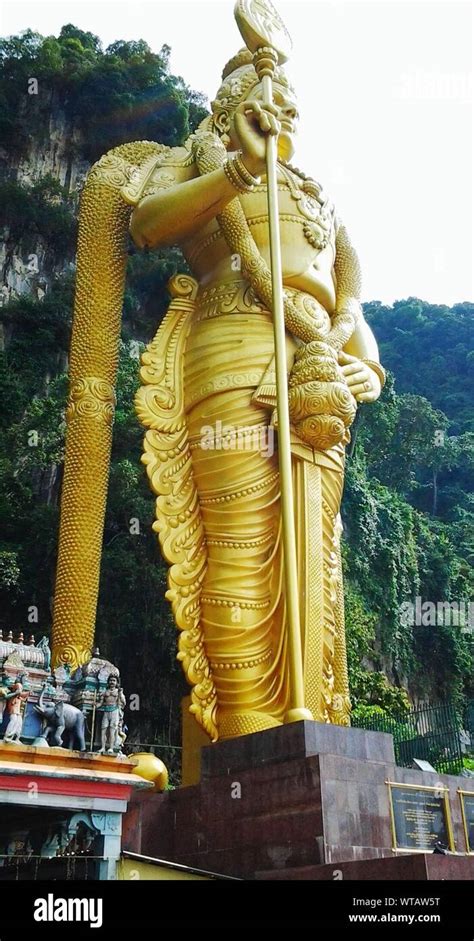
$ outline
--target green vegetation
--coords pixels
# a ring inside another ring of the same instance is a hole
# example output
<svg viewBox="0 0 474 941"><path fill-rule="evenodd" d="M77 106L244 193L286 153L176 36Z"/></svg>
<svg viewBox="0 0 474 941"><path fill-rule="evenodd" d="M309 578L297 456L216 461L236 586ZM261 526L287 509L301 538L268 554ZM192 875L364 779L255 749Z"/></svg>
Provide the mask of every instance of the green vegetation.
<svg viewBox="0 0 474 941"><path fill-rule="evenodd" d="M44 37L30 30L0 42L0 146L19 152L26 152L32 133L41 138L46 135L52 98L63 111L69 123L84 132L81 150L84 157L92 162L113 146L135 140L145 139L156 140L171 146L180 143L205 114L202 95L189 89L180 77L169 75L169 47L164 44L158 54L153 53L144 41L116 41L104 51L98 38L69 24L62 28L59 37ZM38 81L38 94L33 94L30 82L32 78Z"/></svg>
<svg viewBox="0 0 474 941"><path fill-rule="evenodd" d="M37 181L30 188L10 179L0 183L0 226L8 229L7 251L10 255L21 244L24 254L28 252L29 247L35 248L39 237L45 242L53 262L71 257L75 250L77 228L72 202L65 190L50 173Z"/></svg>
<svg viewBox="0 0 474 941"><path fill-rule="evenodd" d="M360 719L375 709L399 722L409 702L405 693L433 701L453 699L460 711L474 695L472 634L455 625L413 626L401 617L402 605L419 597L424 601L468 601L472 596L472 488L474 431L468 405L472 401L474 305L434 306L413 298L387 307L376 302L366 305L366 314L380 342L382 360L391 373L379 403L362 407L354 454L348 460L343 516L349 666L354 703ZM55 178L45 177L28 187L7 177L0 184L0 223L6 228L7 254L35 252L39 239L46 251L42 265L53 285L42 301L25 294L1 310L5 344L1 353L0 476L0 625L5 629L50 630L64 429L63 415L74 278L66 265L73 260L76 206ZM179 743L179 702L186 689L175 655L176 632L164 594L167 574L151 529L154 507L140 460L142 434L131 404L138 381L138 349L151 338L167 305L166 282L186 265L177 249L131 255L124 304L123 335L97 628L101 653L120 664L126 691L141 693L141 711L128 717L131 739L143 742ZM65 111L69 130L87 128L87 135L74 134L76 156L92 161L116 143L146 138L178 145L203 115L201 98L168 72L168 46L155 55L143 42L117 42L103 52L97 38L66 25L57 39L28 32L0 43L0 141L14 161L47 131L51 108ZM27 96L29 77L39 78L39 96ZM38 607L39 623L28 623L28 609ZM132 532L131 519L139 520L139 532Z"/></svg>
<svg viewBox="0 0 474 941"><path fill-rule="evenodd" d="M366 305L366 315L379 340L381 360L392 373L378 403L362 408L355 452L348 465L343 515L346 532L345 562L349 613L355 590L376 621L375 638L369 642L373 655L368 652L359 626L361 617L348 615L349 652L352 646L377 669L381 668L395 686L408 686L412 694L434 700L452 699L460 709L473 692L473 634L457 623L411 626L401 615L402 605L419 597L422 603L448 601L466 605L473 596L472 502L474 441L469 410L455 406L472 398L471 360L474 304L459 304L452 308L433 306L413 298L386 308L376 303ZM385 706L382 694L373 694L374 674L351 664L354 695L370 703ZM366 631L372 622L365 616L362 620ZM455 334L453 324L459 316L459 328ZM456 343L455 358L450 345Z"/></svg>

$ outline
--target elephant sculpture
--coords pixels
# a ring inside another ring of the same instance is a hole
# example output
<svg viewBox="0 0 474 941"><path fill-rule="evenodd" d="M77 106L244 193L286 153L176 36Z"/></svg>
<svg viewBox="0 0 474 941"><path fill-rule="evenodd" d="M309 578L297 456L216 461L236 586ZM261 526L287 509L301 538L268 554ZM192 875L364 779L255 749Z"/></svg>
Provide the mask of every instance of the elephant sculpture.
<svg viewBox="0 0 474 941"><path fill-rule="evenodd" d="M51 745L63 747L62 735L66 731L69 736L68 747L73 750L75 743L78 750L86 751L85 736L85 717L81 710L71 704L60 701L44 701L45 690L43 689L38 704L33 707L47 722L42 734Z"/></svg>

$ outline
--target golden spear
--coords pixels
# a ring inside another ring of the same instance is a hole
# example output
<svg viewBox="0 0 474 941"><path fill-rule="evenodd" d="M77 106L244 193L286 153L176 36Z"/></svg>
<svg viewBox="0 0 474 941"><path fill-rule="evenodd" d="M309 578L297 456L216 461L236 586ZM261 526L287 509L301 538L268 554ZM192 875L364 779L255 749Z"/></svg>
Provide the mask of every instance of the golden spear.
<svg viewBox="0 0 474 941"><path fill-rule="evenodd" d="M273 325L274 331L278 422L278 447L282 517L283 554L288 624L288 639L290 682L290 707L285 717L286 722L314 718L305 705L301 637L292 474L286 345L277 181L277 136L268 135L266 141L266 164L270 254L270 263L272 278ZM273 104L273 86L272 81L276 66L288 60L292 47L291 38L279 14L269 0L237 0L234 10L235 19L248 49L253 53L255 69L261 82L264 104Z"/></svg>

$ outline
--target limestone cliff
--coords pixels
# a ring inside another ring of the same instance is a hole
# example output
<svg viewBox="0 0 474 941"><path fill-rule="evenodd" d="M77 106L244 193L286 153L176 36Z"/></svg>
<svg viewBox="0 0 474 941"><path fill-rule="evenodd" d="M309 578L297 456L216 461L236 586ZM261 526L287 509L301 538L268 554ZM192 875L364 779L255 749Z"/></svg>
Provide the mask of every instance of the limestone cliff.
<svg viewBox="0 0 474 941"><path fill-rule="evenodd" d="M44 99L34 103L35 117L41 116L41 133L29 133L25 150L19 152L14 149L0 148L0 182L17 183L27 190L44 178L56 180L63 189L65 202L74 214L77 210L80 192L90 164L83 156L83 136L80 130L68 119L55 94L45 94ZM13 299L27 294L41 300L49 289L53 280L74 267L74 251L70 251L63 257L50 251L47 238L33 230L24 232L18 241L10 225L3 225L0 239L0 268L1 274L0 301L1 307ZM60 201L61 196L53 196L51 202ZM26 122L26 110L23 106L24 118Z"/></svg>

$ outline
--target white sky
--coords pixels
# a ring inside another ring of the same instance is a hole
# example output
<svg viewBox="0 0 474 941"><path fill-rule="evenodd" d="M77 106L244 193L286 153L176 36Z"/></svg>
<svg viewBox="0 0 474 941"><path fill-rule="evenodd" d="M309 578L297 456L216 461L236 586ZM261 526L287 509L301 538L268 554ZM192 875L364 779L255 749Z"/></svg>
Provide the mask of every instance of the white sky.
<svg viewBox="0 0 474 941"><path fill-rule="evenodd" d="M349 228L360 255L364 274L364 298L388 302L412 295L440 304L473 299L473 129L472 96L473 10L470 2L419 0L280 0L278 7L293 38L294 52L288 68L300 102L301 124L295 164L324 184ZM29 27L45 35L54 34L67 22L99 35L105 46L117 39L145 39L155 52L165 43L172 47L171 70L212 99L217 89L223 64L243 45L233 15L233 0L145 0L127 3L114 0L36 0L4 0L0 20L0 33L7 36Z"/></svg>

